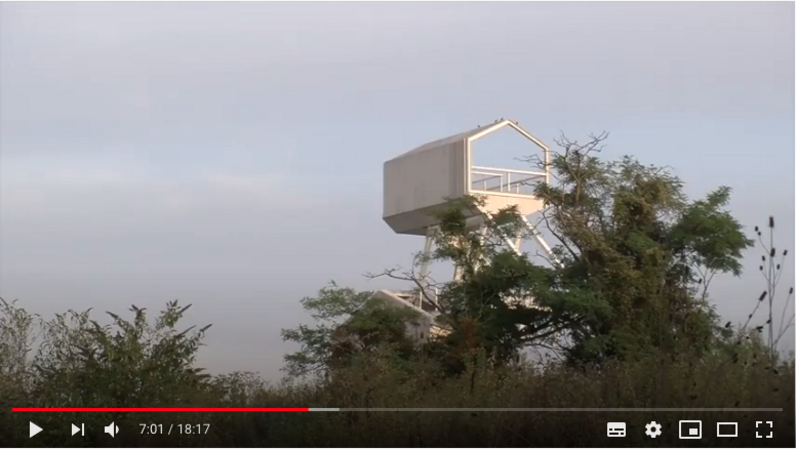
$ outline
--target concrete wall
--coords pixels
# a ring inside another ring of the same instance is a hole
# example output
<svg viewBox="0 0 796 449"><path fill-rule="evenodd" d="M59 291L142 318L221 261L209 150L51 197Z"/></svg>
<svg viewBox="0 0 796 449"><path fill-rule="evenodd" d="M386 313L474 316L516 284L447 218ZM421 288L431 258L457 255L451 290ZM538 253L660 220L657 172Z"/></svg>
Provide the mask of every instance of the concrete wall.
<svg viewBox="0 0 796 449"><path fill-rule="evenodd" d="M435 212L449 207L448 200L470 194L468 157L466 139L443 141L438 145L430 144L386 162L384 166L384 203L383 218L396 234L425 235L427 227L436 224ZM527 216L541 209L541 201L529 196L503 192L486 194L482 192L474 192L487 196L487 210L493 213L502 208L516 204L523 215Z"/></svg>
<svg viewBox="0 0 796 449"><path fill-rule="evenodd" d="M464 141L459 141L415 153L408 153L385 163L384 168L384 219L444 204L447 198L457 198L465 194L467 168L466 163L466 149Z"/></svg>
<svg viewBox="0 0 796 449"><path fill-rule="evenodd" d="M394 292L383 290L378 290L372 298L380 300L394 307L404 307L416 311L419 315L416 321L406 323L406 335L420 341L426 341L434 332L434 318L429 314L402 299Z"/></svg>

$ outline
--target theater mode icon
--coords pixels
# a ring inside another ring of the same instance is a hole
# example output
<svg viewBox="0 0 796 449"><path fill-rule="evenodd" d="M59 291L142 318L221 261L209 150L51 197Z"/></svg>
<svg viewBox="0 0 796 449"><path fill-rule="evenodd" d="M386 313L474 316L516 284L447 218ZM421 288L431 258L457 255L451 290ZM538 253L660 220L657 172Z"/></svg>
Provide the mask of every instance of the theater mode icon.
<svg viewBox="0 0 796 449"><path fill-rule="evenodd" d="M607 422L607 437L626 437L626 422Z"/></svg>
<svg viewBox="0 0 796 449"><path fill-rule="evenodd" d="M738 422L717 422L716 437L738 437Z"/></svg>

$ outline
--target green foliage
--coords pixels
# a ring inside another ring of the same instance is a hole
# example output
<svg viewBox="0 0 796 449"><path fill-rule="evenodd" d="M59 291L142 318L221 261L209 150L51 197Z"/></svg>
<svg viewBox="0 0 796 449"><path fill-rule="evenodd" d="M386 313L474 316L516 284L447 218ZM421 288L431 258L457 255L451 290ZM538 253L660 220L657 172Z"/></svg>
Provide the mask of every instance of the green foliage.
<svg viewBox="0 0 796 449"><path fill-rule="evenodd" d="M300 301L316 322L313 326L301 325L296 329L282 329L283 340L300 344L300 350L285 356L286 370L291 376L298 377L328 374L329 369L350 364L352 358L365 354L382 354L396 361L410 357L415 351L414 343L406 336L406 323L417 319L417 314L410 309L393 307L373 299L373 292L357 292L349 288L342 288L333 283L319 291L318 297L306 297Z"/></svg>
<svg viewBox="0 0 796 449"><path fill-rule="evenodd" d="M715 337L714 330L717 318L706 300L706 290L699 287L716 273L741 274L741 253L753 243L743 235L742 227L724 208L729 200L730 189L722 186L702 200L689 201L683 192L683 183L667 169L643 165L628 156L616 162L603 162L593 155L599 148L604 136L599 136L584 145L562 139L563 152L553 156L551 162L552 174L558 185L542 184L535 191L545 204L544 220L551 233L560 241L559 251L564 262L563 275L567 282L609 304L610 313L586 317L571 329L572 346L567 350L572 361L597 361L612 357L634 357L654 347L672 353L684 350L706 351Z"/></svg>
<svg viewBox="0 0 796 449"><path fill-rule="evenodd" d="M163 311L152 320L148 319L145 309L131 306L132 318L128 320L114 313L106 312L112 321L105 325L91 317L90 311L81 312L69 311L49 320L30 314L16 304L2 301L0 311L0 400L3 411L18 407L166 407L176 404L200 406L210 398L211 384L209 376L195 366L196 356L209 325L199 329L192 326L181 330L177 327L190 306L181 306L175 301L168 303ZM110 417L106 414L77 415L66 413L39 415L36 422L44 428L63 427L68 420L83 422L90 428L99 429L115 418L123 420L123 416ZM50 433L40 437L38 441L58 445L58 435ZM14 430L21 429L24 418L15 414L14 418L3 417L14 423Z"/></svg>
<svg viewBox="0 0 796 449"><path fill-rule="evenodd" d="M12 403L19 403L25 400L32 387L33 373L29 356L35 339L35 328L39 317L29 313L15 302L7 302L0 297L0 393L0 407L10 408Z"/></svg>
<svg viewBox="0 0 796 449"><path fill-rule="evenodd" d="M438 215L441 230L436 238L435 260L450 261L459 268L461 275L458 280L442 285L437 297L442 313L438 321L451 332L435 344L434 352L444 359L450 373L462 373L470 361L479 354L487 354L491 363L500 365L516 360L519 350L530 345L544 345L563 330L573 326L585 316L599 316L609 313L605 302L598 299L563 276L559 270L533 264L525 255L519 254L505 244L506 239L515 239L524 232L522 218L515 208L508 208L486 217L480 227L468 226L466 218L476 213L473 209L485 206L483 198L466 197Z"/></svg>
<svg viewBox="0 0 796 449"><path fill-rule="evenodd" d="M202 338L209 326L196 330L193 326L179 332L175 327L190 306L180 307L175 300L150 324L147 319L146 310L133 306L130 310L134 315L132 322L108 311L113 324L102 325L98 321L90 319L89 312L60 314L53 320L43 323L44 339L31 366L37 372L37 381L33 386L33 392L40 398L39 407L69 406L74 407L152 407L156 404L167 404L184 388L193 388L201 384L206 376L194 367L195 357ZM53 386L59 386L54 390L49 390Z"/></svg>
<svg viewBox="0 0 796 449"><path fill-rule="evenodd" d="M674 359L658 351L633 360L610 360L599 367L587 366L575 368L550 361L499 367L487 362L482 354L469 360L461 376L450 376L433 360L416 357L397 365L376 351L353 359L336 370L337 375L299 384L285 383L271 386L252 373L219 374L178 387L165 371L158 377L148 377L139 367L148 365L146 354L164 354L155 350L190 340L187 336L177 339L180 308L169 306L164 314L177 318L170 326L144 325L139 312L132 308L133 320L118 319L127 324L107 326L109 330L94 334L92 320L83 313L67 314L45 322L13 304L6 303L0 314L0 321L4 326L0 348L10 348L26 334L45 348L58 344L102 348L102 353L130 352L132 356L117 358L115 362L131 369L131 375L155 389L161 383L173 389L167 401L150 398L152 406L189 407L450 408L691 407L778 407L793 411L794 359L772 361L766 357L765 345L758 332L729 332L712 353L695 360L692 354ZM11 406L47 406L53 397L63 397L75 403L57 403L64 406L109 406L94 393L103 390L102 382L127 380L118 369L99 370L97 366L55 356L46 365L63 377L40 376L36 370L24 369L19 377L5 377L0 386L0 416L7 425L0 428L0 440L10 446L63 447L69 422L86 423L87 436L68 440L70 445L99 446L109 444L101 429L113 420L123 429L112 442L127 447L318 447L369 447L389 445L408 447L445 446L508 447L519 446L585 446L604 431L604 420L593 420L585 414L569 415L554 413L529 414L450 412L419 413L361 412L296 414L292 413L146 414L39 414L34 420L48 431L29 440L24 432L29 416L7 413ZM138 422L210 424L207 435L155 437L140 434ZM198 338L165 358L176 369L175 378L199 371L193 358L201 344L201 335L190 333ZM641 428L649 420L673 419L663 423L669 428L676 426L676 417L663 417L658 414L631 413L622 417L633 428ZM776 433L774 443L784 446L793 441L793 425L783 421ZM630 443L640 447L659 446L638 432L627 435ZM23 359L5 356L0 359L0 372L7 373ZM717 413L690 412L688 419L722 419ZM663 435L663 444L675 445L676 431ZM74 379L95 378L92 384L74 383ZM739 413L732 413L726 419L737 420ZM135 401L113 405L135 406ZM38 332L55 327L57 332ZM140 397L145 393L131 388Z"/></svg>
<svg viewBox="0 0 796 449"><path fill-rule="evenodd" d="M483 350L468 360L461 376L450 376L437 360L416 356L396 363L380 350L391 351L390 346L377 346L335 369L335 375L297 384L289 382L271 386L252 373L219 374L179 386L173 380L199 371L194 357L201 344L201 334L191 333L196 339L178 338L179 318L166 328L141 324L140 312L132 309L133 319L122 326L112 325L107 332L95 333L88 314L65 314L51 321L41 320L13 304L4 303L0 318L4 326L0 348L20 348L23 353L31 353L31 346L13 344L19 341L36 341L43 349L65 344L78 352L81 347L109 348L100 352L114 355L128 350L132 356L117 358L115 362L131 369L130 377L112 367L100 371L97 366L58 356L43 364L63 376L43 376L28 363L52 353L44 349L33 358L0 357L0 373L24 373L15 377L4 375L0 388L0 417L7 425L0 428L0 441L17 448L34 444L61 448L70 422L86 422L87 436L70 440L70 445L98 446L109 444L101 428L114 420L123 429L113 442L126 447L264 447L361 447L381 446L387 441L396 446L584 446L604 430L604 421L554 413L534 414L530 421L525 413L480 413L458 412L413 413L363 412L295 414L291 413L147 414L38 414L35 420L48 431L30 440L24 433L29 415L8 412L12 406L107 406L108 398L98 398L95 391L107 391L101 383L137 378L158 391L160 382L172 389L167 400L152 397L149 406L194 407L444 408L695 407L778 407L793 411L794 362L792 356L786 360L769 360L759 331L727 331L711 353L696 359L692 353L673 358L656 350L634 360L610 360L599 367L585 366L573 368L554 361L498 366L487 361ZM208 435L156 437L139 434L138 422L209 423ZM173 379L164 371L160 377L148 377L139 367L150 363L145 355L187 340L193 341L166 359L176 371ZM783 422L776 434L776 444L785 445L793 440L793 425ZM632 413L623 418L635 429L659 415ZM640 447L654 444L640 434L628 435L628 441ZM132 388L131 402L113 405L136 406L145 393ZM720 419L720 415L691 412L689 419ZM674 444L675 432L663 437L665 444ZM164 314L174 317L179 308L170 306ZM60 396L74 402L51 402ZM79 383L75 379L92 379L96 382ZM59 332L39 332L56 327ZM115 344L106 341L121 336ZM21 363L23 370L12 370Z"/></svg>

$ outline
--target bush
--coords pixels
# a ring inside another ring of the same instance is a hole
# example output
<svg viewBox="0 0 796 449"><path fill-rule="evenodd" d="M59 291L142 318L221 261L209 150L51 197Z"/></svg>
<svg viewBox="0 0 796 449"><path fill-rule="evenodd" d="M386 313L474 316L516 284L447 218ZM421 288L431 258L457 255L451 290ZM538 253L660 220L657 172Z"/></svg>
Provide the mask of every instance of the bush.
<svg viewBox="0 0 796 449"><path fill-rule="evenodd" d="M12 407L232 407L437 408L482 409L470 411L400 412L179 414L37 414L35 422L46 429L62 429L60 434L45 432L31 440L20 429L27 430L26 413L2 417L14 425L0 428L0 439L10 445L109 445L101 428L114 420L122 429L111 444L131 446L466 446L593 445L594 436L603 434L606 420L625 420L632 429L640 429L652 418L665 425L664 441L674 442L671 430L677 426L674 414L618 412L608 415L573 412L487 412L488 408L737 408L780 407L793 413L794 357L771 363L761 338L735 333L710 355L697 359L690 355L672 358L668 353L651 353L632 361L617 360L600 365L572 367L551 359L495 366L484 353L474 359L460 376L447 376L434 360L418 358L399 365L384 362L379 352L364 353L331 376L269 384L249 372L207 376L194 363L204 330L179 330L179 320L187 309L172 303L150 325L144 310L131 308L132 320L113 315L114 324L103 326L92 320L90 314L69 312L46 322L12 303L2 303L0 346L0 396L4 414ZM140 435L139 423L210 423L210 431L201 437L163 437ZM71 422L87 424L87 437L64 440ZM793 443L792 422L778 428L777 441ZM637 431L624 442L642 446L654 444ZM718 419L716 412L689 413L688 419ZM727 420L754 420L755 414L727 413Z"/></svg>

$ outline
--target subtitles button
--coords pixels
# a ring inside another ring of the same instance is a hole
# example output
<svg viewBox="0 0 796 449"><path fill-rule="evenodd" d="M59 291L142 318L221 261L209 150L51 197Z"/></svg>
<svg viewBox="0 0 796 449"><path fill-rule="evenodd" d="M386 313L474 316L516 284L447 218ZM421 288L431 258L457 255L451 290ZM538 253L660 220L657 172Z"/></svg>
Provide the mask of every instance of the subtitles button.
<svg viewBox="0 0 796 449"><path fill-rule="evenodd" d="M607 422L607 437L626 437L626 422Z"/></svg>

